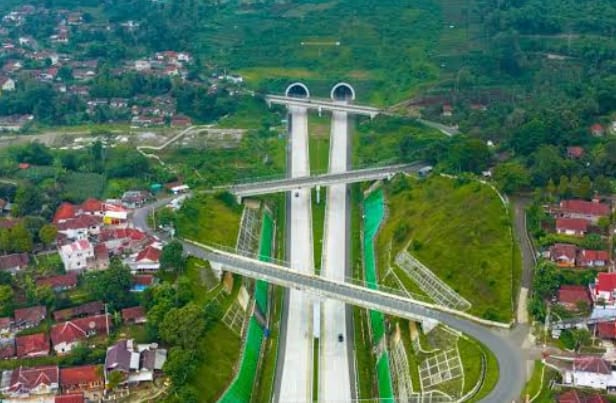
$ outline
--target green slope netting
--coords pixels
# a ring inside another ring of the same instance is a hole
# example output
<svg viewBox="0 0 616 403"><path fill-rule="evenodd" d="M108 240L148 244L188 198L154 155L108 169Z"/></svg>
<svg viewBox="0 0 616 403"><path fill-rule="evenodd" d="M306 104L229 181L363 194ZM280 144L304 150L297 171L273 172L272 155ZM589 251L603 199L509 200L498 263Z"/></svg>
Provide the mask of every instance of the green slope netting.
<svg viewBox="0 0 616 403"><path fill-rule="evenodd" d="M254 315L250 320L247 332L244 349L241 360L240 369L233 382L218 402L222 403L250 402L255 379L260 352L264 337L263 330ZM260 246L259 249L260 260L269 261L272 250L273 220L269 215L264 214L261 232ZM256 304L265 315L267 307L267 292L268 284L263 281L257 281L255 291Z"/></svg>
<svg viewBox="0 0 616 403"><path fill-rule="evenodd" d="M264 214L262 222L260 246L259 251L260 260L269 261L272 249L273 231L273 220L270 215ZM266 282L262 281L257 281L256 285L255 296L257 305L264 314L267 312L267 298L268 286Z"/></svg>
<svg viewBox="0 0 616 403"><path fill-rule="evenodd" d="M377 289L377 279L375 253L374 246L374 239L381 223L384 217L384 198L382 190L379 189L368 196L364 201L364 243L363 248L364 254L365 276L367 288ZM394 402L393 387L388 355L385 350L377 360L377 369L379 396L382 401L389 402ZM369 313L371 327L375 346L380 343L385 334L384 323L384 316L381 312L371 311Z"/></svg>

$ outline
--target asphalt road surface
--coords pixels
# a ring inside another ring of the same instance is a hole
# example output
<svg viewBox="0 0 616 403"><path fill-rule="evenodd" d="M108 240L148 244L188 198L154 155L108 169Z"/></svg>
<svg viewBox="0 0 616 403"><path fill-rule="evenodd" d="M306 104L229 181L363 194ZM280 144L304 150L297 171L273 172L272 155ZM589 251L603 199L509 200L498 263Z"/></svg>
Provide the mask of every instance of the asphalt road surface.
<svg viewBox="0 0 616 403"><path fill-rule="evenodd" d="M320 342L319 389L319 402L351 402L351 383L348 345L346 311L345 303L329 299L322 302L322 324ZM325 226L323 244L322 277L345 282L346 269L348 264L346 247L348 232L346 214L347 207L346 184L337 184L327 187L327 196ZM346 112L333 112L330 142L330 148L329 169L330 173L337 173L346 171L347 158L348 120Z"/></svg>

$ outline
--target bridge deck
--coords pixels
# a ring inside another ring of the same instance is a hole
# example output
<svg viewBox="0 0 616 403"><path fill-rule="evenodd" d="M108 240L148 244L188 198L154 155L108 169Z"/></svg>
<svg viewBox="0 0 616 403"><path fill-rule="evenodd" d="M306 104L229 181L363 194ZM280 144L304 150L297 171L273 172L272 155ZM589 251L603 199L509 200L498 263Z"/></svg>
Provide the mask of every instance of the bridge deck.
<svg viewBox="0 0 616 403"><path fill-rule="evenodd" d="M280 179L253 183L240 184L229 187L229 191L237 196L242 197L259 195L290 191L296 189L309 187L335 185L335 184L352 183L382 179L400 172L417 172L426 165L419 163L401 164L390 166L362 169L336 173L328 173L319 175Z"/></svg>

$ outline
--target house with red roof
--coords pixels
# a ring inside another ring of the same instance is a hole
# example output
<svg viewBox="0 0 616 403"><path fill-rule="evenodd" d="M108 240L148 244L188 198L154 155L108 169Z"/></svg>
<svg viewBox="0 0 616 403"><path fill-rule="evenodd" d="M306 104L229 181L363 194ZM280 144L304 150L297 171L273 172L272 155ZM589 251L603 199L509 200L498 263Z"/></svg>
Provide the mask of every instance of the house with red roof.
<svg viewBox="0 0 616 403"><path fill-rule="evenodd" d="M564 307L568 310L573 311L577 310L580 304L586 304L586 306L590 307L592 303L589 292L588 288L584 286L578 285L561 285L558 291L558 303Z"/></svg>
<svg viewBox="0 0 616 403"><path fill-rule="evenodd" d="M46 395L51 396L55 395L59 389L59 366L43 366L28 368L20 367L11 371L4 371L2 374L2 387L1 391L5 398L19 398L23 399L28 397L39 398Z"/></svg>
<svg viewBox="0 0 616 403"><path fill-rule="evenodd" d="M7 339L2 339L2 341L0 344L0 359L3 359L14 358L16 354L15 344L15 340L11 338Z"/></svg>
<svg viewBox="0 0 616 403"><path fill-rule="evenodd" d="M78 278L77 273L72 272L64 275L59 275L41 278L36 280L36 284L40 287L44 286L48 286L52 288L55 292L60 292L68 290L76 287L78 283Z"/></svg>
<svg viewBox="0 0 616 403"><path fill-rule="evenodd" d="M158 270L160 267L160 262L161 248L156 244L151 244L139 252L133 259L129 261L129 266L133 272L154 271Z"/></svg>
<svg viewBox="0 0 616 403"><path fill-rule="evenodd" d="M594 123L590 128L590 131L593 136L599 137L603 136L605 131L602 125L598 123Z"/></svg>
<svg viewBox="0 0 616 403"><path fill-rule="evenodd" d="M93 268L95 264L94 248L90 242L86 239L80 239L70 244L64 245L59 250L66 272L77 271L82 271Z"/></svg>
<svg viewBox="0 0 616 403"><path fill-rule="evenodd" d="M62 393L85 393L87 396L93 392L99 392L103 390L105 385L105 381L103 375L103 371L101 366L91 365L80 366L60 369L60 386Z"/></svg>
<svg viewBox="0 0 616 403"><path fill-rule="evenodd" d="M87 339L102 334L107 334L112 327L112 320L110 315L97 315L72 320L52 326L50 333L53 348L57 355L61 355L70 352L72 348Z"/></svg>
<svg viewBox="0 0 616 403"><path fill-rule="evenodd" d="M616 321L609 322L599 322L596 326L596 334L599 338L606 339L616 339Z"/></svg>
<svg viewBox="0 0 616 403"><path fill-rule="evenodd" d="M568 157L573 159L577 159L581 158L584 154L584 150L582 147L578 146L569 146L571 147L567 147L567 155Z"/></svg>
<svg viewBox="0 0 616 403"><path fill-rule="evenodd" d="M90 316L99 314L104 313L105 307L102 301L93 301L80 305L55 311L53 313L53 317L56 322L66 321L76 317Z"/></svg>
<svg viewBox="0 0 616 403"><path fill-rule="evenodd" d="M14 322L12 318L8 317L4 317L0 318L0 334L6 334L10 332Z"/></svg>
<svg viewBox="0 0 616 403"><path fill-rule="evenodd" d="M574 200L565 200L561 201L559 207L561 216L565 218L583 219L591 223L597 223L599 218L609 216L611 212L611 208L608 204L602 203L597 199L590 201L576 199Z"/></svg>
<svg viewBox="0 0 616 403"><path fill-rule="evenodd" d="M14 310L14 314L15 326L17 330L21 330L29 328L38 326L42 321L46 319L47 315L47 311L46 307L42 306L35 306L33 307L23 308Z"/></svg>
<svg viewBox="0 0 616 403"><path fill-rule="evenodd" d="M585 395L581 392L574 389L572 389L558 395L556 401L559 403L608 403L607 399L601 395L595 394L589 396Z"/></svg>
<svg viewBox="0 0 616 403"><path fill-rule="evenodd" d="M98 270L103 270L108 268L109 264L109 251L104 243L101 243L94 246L94 268Z"/></svg>
<svg viewBox="0 0 616 403"><path fill-rule="evenodd" d="M133 285L131 289L132 292L141 292L148 288L156 283L156 279L153 275L149 274L139 274L137 275L133 275Z"/></svg>
<svg viewBox="0 0 616 403"><path fill-rule="evenodd" d="M40 357L49 355L50 343L48 336L44 333L37 333L32 335L18 336L15 339L17 357L21 358Z"/></svg>
<svg viewBox="0 0 616 403"><path fill-rule="evenodd" d="M114 229L104 229L98 237L99 242L103 242L111 254L119 254L139 250L143 248L149 240L148 235L139 230L132 228L116 228Z"/></svg>
<svg viewBox="0 0 616 403"><path fill-rule="evenodd" d="M616 388L616 372L613 371L610 363L600 357L594 356L580 356L574 358L572 369L566 370L563 377L563 384L578 387L583 387L602 390L606 391L610 389Z"/></svg>
<svg viewBox="0 0 616 403"><path fill-rule="evenodd" d="M73 204L66 202L62 202L56 211L52 220L53 224L58 224L66 221L70 219L76 218L77 214L75 207Z"/></svg>
<svg viewBox="0 0 616 403"><path fill-rule="evenodd" d="M616 272L607 273L605 272L599 272L594 284L590 284L591 296L595 305L603 307L603 306L608 307L616 308Z"/></svg>
<svg viewBox="0 0 616 403"><path fill-rule="evenodd" d="M134 306L136 307L125 308L121 310L121 314L122 318L124 324L142 324L147 321L146 316L145 308L142 306Z"/></svg>
<svg viewBox="0 0 616 403"><path fill-rule="evenodd" d="M556 243L549 248L549 256L551 261L555 262L558 266L563 267L574 267L576 263L577 250L577 246L572 244Z"/></svg>
<svg viewBox="0 0 616 403"><path fill-rule="evenodd" d="M572 236L583 237L588 231L588 223L585 219L573 218L558 218L556 221L556 233L560 234Z"/></svg>
<svg viewBox="0 0 616 403"><path fill-rule="evenodd" d="M85 398L83 393L71 393L73 394L68 394L58 395L54 397L54 403L83 403L85 402Z"/></svg>
<svg viewBox="0 0 616 403"><path fill-rule="evenodd" d="M610 262L609 255L609 251L599 250L590 250L584 249L579 252L577 259L577 265L583 267L593 267L602 268L608 266Z"/></svg>
<svg viewBox="0 0 616 403"><path fill-rule="evenodd" d="M14 275L24 269L29 265L29 258L28 254L24 253L17 253L8 255L0 256L0 270L8 272Z"/></svg>
<svg viewBox="0 0 616 403"><path fill-rule="evenodd" d="M65 235L67 239L74 240L87 239L88 237L97 235L100 233L102 225L103 225L102 218L94 215L81 215L77 217L68 219L60 223L56 224L59 233Z"/></svg>

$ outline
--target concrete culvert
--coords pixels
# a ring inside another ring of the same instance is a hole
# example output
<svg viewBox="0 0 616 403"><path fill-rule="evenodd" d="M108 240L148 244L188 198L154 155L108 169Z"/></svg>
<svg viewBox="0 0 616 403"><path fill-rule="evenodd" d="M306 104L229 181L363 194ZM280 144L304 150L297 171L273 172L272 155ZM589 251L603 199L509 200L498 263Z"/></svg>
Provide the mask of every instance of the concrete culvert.
<svg viewBox="0 0 616 403"><path fill-rule="evenodd" d="M332 88L330 96L333 101L337 101L350 102L355 99L355 92L352 86L346 83L341 82L337 84Z"/></svg>
<svg viewBox="0 0 616 403"><path fill-rule="evenodd" d="M303 98L309 98L310 96L309 90L308 90L307 86L302 83L298 82L297 82L288 86L285 92L286 97Z"/></svg>

